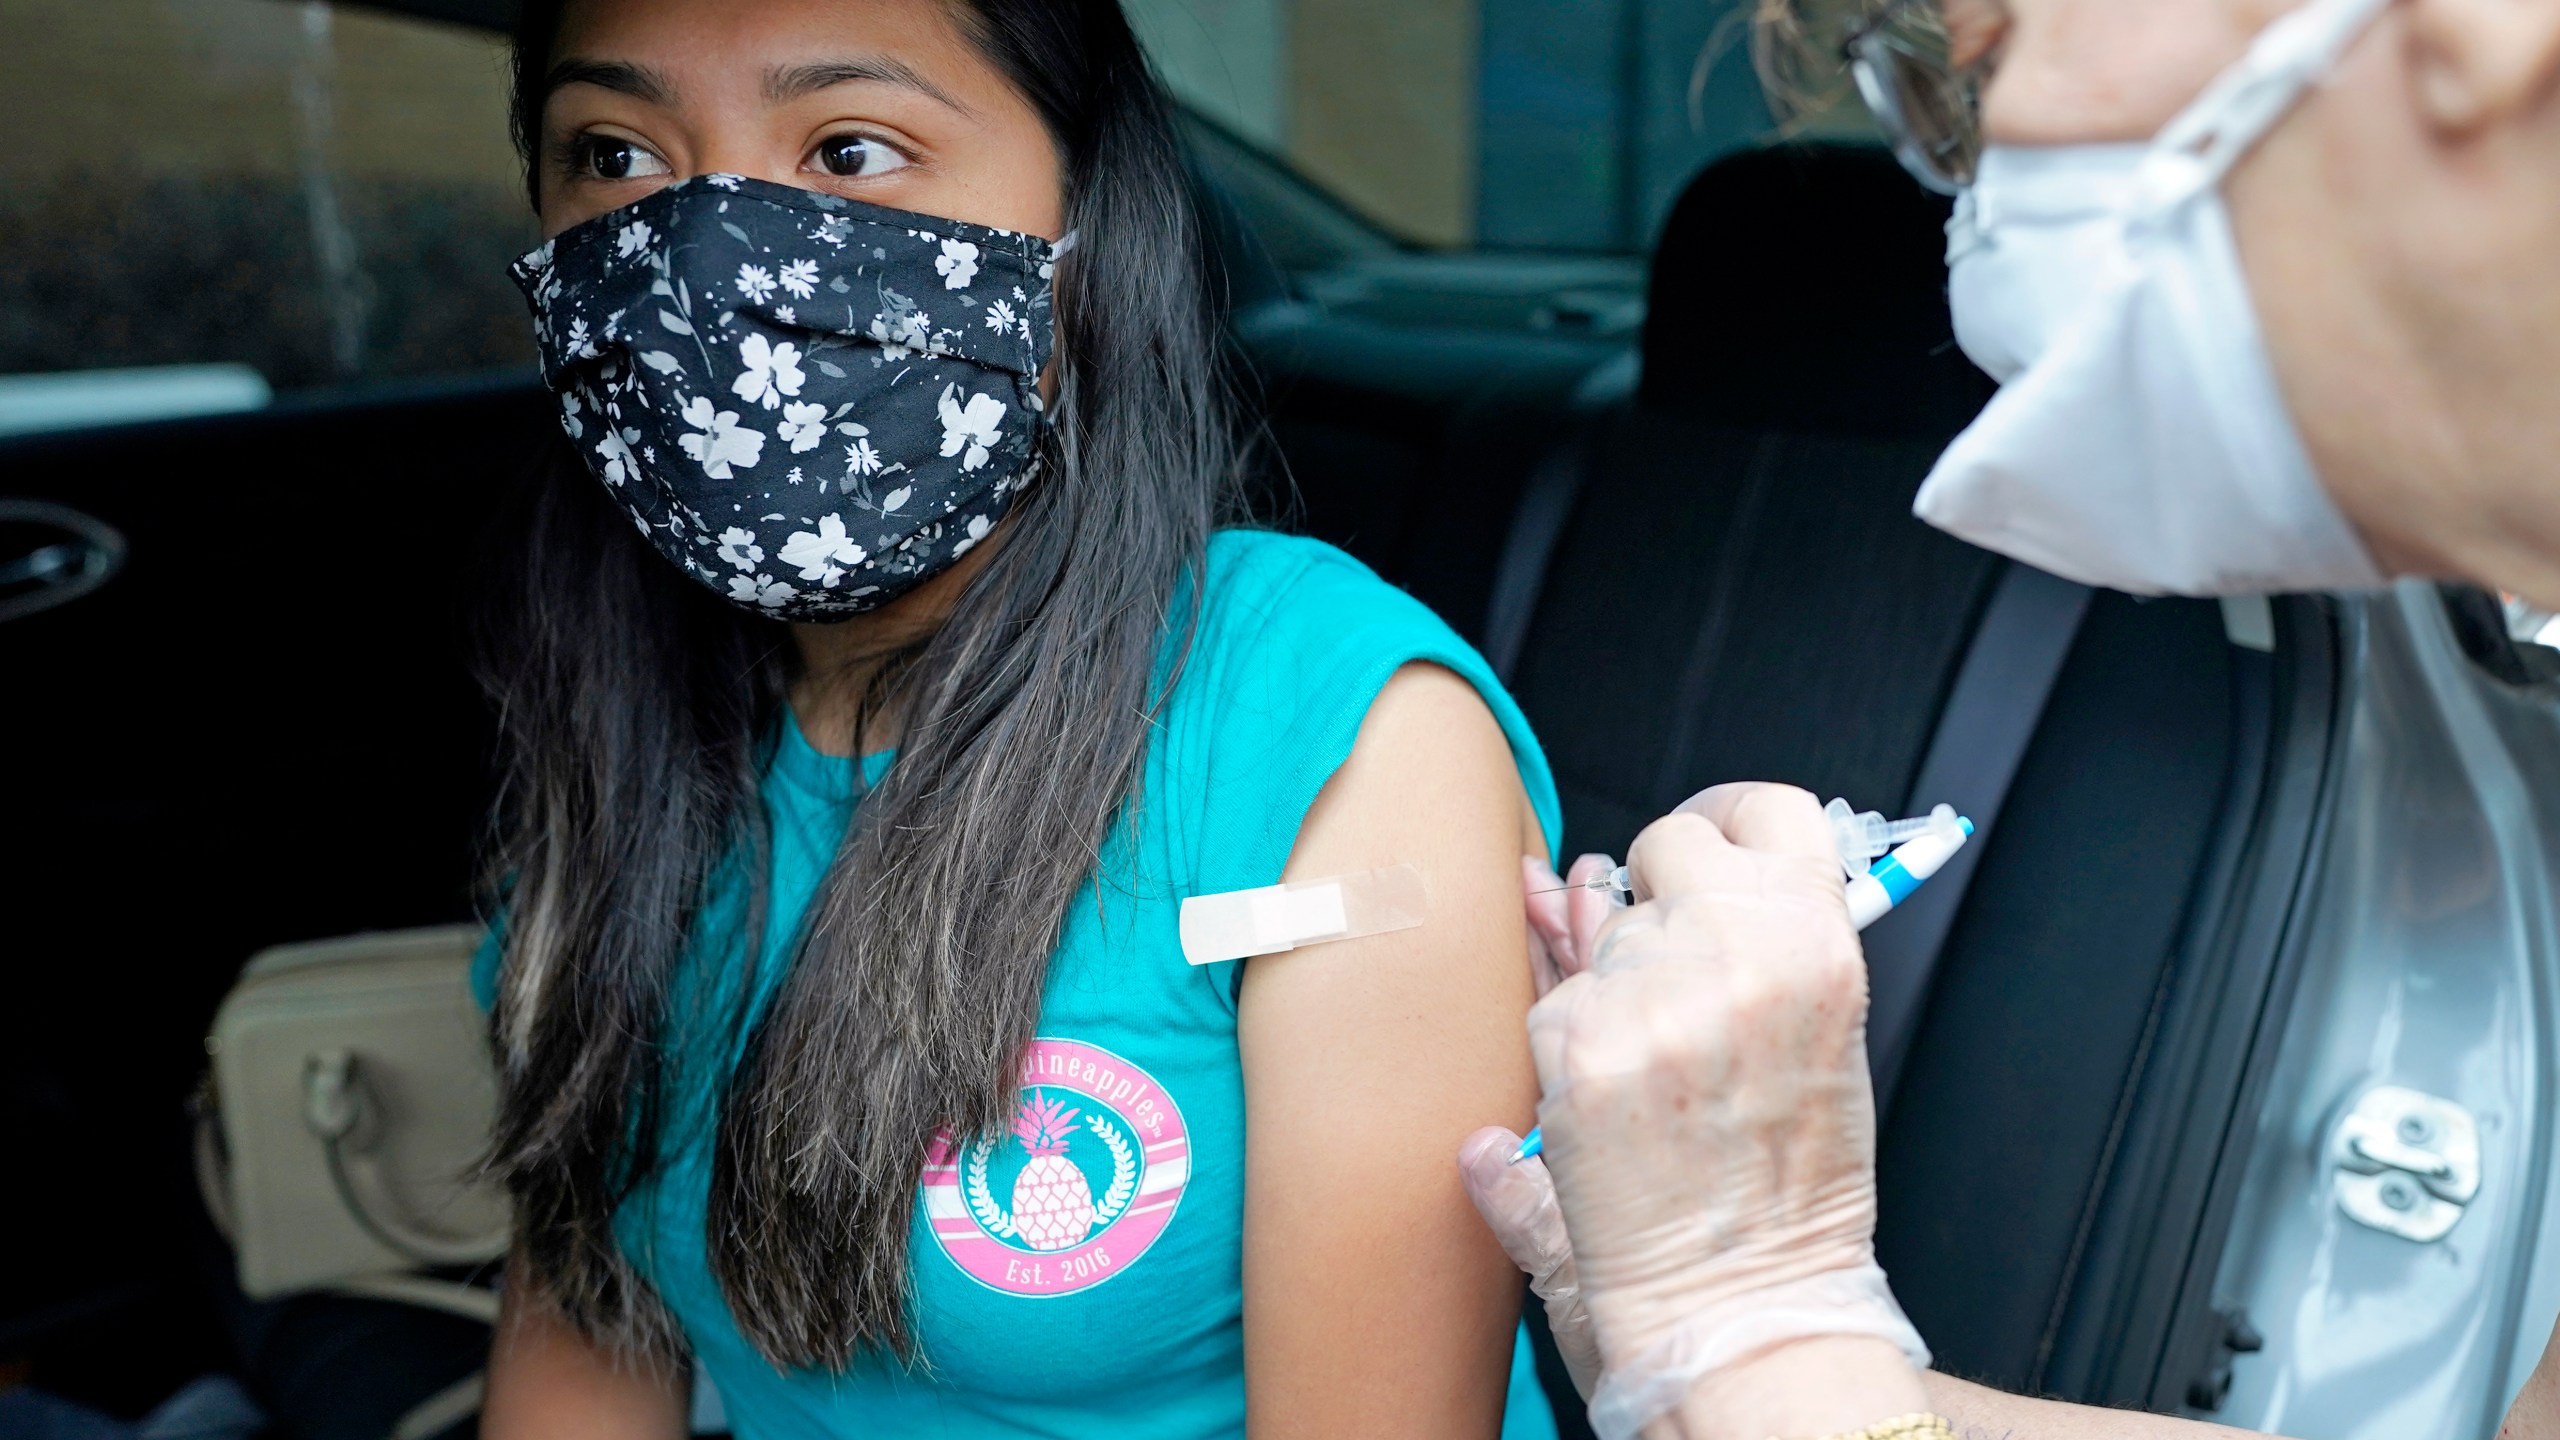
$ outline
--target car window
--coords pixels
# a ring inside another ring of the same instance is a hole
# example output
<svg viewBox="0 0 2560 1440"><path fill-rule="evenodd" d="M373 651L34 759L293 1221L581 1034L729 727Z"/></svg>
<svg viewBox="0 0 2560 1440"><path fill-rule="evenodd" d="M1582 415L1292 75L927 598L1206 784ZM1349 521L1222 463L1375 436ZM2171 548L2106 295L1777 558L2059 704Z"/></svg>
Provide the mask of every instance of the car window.
<svg viewBox="0 0 2560 1440"><path fill-rule="evenodd" d="M1432 247L1642 253L1688 178L1714 157L1777 135L1743 42L1751 0L1127 0L1128 11L1172 90L1187 104L1400 239Z"/></svg>
<svg viewBox="0 0 2560 1440"><path fill-rule="evenodd" d="M110 419L235 407L266 395L351 383L466 375L531 364L525 314L503 267L534 235L506 128L504 47L485 32L345 7L243 0L13 0L0 7L0 94L10 98L10 144L0 148L0 377L51 376L40 384L0 378L0 427L39 428L48 416Z"/></svg>

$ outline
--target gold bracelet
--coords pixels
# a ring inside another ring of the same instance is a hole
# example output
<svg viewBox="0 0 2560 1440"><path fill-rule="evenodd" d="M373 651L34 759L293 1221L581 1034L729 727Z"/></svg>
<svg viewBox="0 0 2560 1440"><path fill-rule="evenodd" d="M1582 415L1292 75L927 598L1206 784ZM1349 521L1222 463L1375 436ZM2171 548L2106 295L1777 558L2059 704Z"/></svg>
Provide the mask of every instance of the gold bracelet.
<svg viewBox="0 0 2560 1440"><path fill-rule="evenodd" d="M1915 1413L1876 1423L1860 1430L1824 1437L1824 1440L1958 1440L1950 1422L1940 1416L1929 1413Z"/></svg>

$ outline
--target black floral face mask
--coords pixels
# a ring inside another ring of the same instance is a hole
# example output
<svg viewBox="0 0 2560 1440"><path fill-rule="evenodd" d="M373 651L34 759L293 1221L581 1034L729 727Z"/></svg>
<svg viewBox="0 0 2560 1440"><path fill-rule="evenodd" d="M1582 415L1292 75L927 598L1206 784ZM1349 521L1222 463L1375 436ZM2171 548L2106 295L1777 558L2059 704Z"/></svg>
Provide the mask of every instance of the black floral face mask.
<svg viewBox="0 0 2560 1440"><path fill-rule="evenodd" d="M892 210L735 175L692 177L561 234L511 267L532 308L546 384L560 396L563 428L597 476L656 548L700 583L753 612L795 621L843 618L884 604L947 567L984 537L1037 476L1041 402L1036 383L1052 347L1051 274L1063 247L1035 237Z"/></svg>

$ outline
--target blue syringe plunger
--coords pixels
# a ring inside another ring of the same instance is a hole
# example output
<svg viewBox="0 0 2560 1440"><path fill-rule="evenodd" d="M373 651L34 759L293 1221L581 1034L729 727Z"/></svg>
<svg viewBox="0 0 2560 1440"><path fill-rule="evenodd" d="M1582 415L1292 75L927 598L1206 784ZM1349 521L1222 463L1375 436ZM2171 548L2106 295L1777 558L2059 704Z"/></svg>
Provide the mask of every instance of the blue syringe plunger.
<svg viewBox="0 0 2560 1440"><path fill-rule="evenodd" d="M1825 814L1831 823L1846 880L1866 874L1874 861L1906 842L1931 833L1970 833L1964 822L1951 805L1940 804L1925 816L1889 821L1880 811L1855 812L1845 799L1834 798L1825 806ZM1617 866L1604 875L1571 887L1629 897L1633 890L1626 866Z"/></svg>

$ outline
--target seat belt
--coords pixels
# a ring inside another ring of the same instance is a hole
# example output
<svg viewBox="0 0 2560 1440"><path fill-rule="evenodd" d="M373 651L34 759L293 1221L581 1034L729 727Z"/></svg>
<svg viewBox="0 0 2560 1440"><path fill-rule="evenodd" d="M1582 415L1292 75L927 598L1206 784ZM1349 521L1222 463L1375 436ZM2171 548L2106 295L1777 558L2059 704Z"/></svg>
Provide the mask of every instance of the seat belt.
<svg viewBox="0 0 2560 1440"><path fill-rule="evenodd" d="M1578 381L1566 407L1566 435L1541 457L1526 480L1497 565L1487 605L1481 650L1500 682L1511 684L1548 576L1549 567L1575 507L1590 464L1598 428L1633 396L1641 373L1641 353L1631 350L1593 367Z"/></svg>
<svg viewBox="0 0 2560 1440"><path fill-rule="evenodd" d="M1542 456L1526 482L1498 564L1487 606L1483 651L1498 680L1511 684L1554 556L1581 489L1593 443L1588 421L1574 424L1564 439Z"/></svg>
<svg viewBox="0 0 2560 1440"><path fill-rule="evenodd" d="M1946 943L2001 810L2089 606L2092 590L2014 561L2005 566L1965 655L1913 784L1914 809L1946 803L1974 822L1975 836L1936 875L1864 936L1871 999L1867 1038L1878 1116L1886 1113Z"/></svg>

